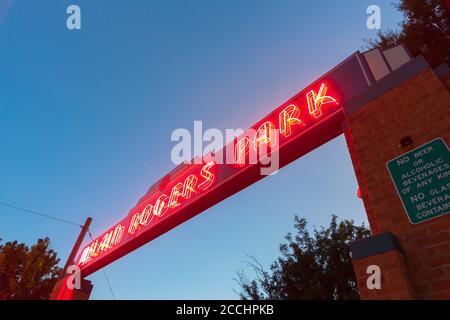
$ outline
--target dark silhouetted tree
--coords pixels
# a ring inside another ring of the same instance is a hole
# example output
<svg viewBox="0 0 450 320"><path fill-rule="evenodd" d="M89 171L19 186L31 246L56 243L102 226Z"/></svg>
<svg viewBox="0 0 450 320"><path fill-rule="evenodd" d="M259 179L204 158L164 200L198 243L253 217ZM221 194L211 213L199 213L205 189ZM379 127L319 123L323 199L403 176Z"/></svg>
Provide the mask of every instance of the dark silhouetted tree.
<svg viewBox="0 0 450 320"><path fill-rule="evenodd" d="M350 255L349 242L369 236L370 232L364 225L356 226L353 220L343 220L339 222L333 214L329 227L313 230L311 235L307 228L307 221L295 216L295 223L296 235L289 233L286 237L288 243L280 245L281 256L272 264L269 271L265 271L261 265L256 259L251 257L250 265L255 271L257 275L256 279L249 281L243 271L237 272L237 282L242 290L239 294L241 299L277 299L281 300L294 299L359 299L359 294Z"/></svg>
<svg viewBox="0 0 450 320"><path fill-rule="evenodd" d="M48 299L51 292L56 282L57 276L60 270L57 266L59 260L55 251L50 248L50 240L47 238L40 239L30 248L22 243L20 244L16 241L4 243L4 245L0 244L0 299Z"/></svg>
<svg viewBox="0 0 450 320"><path fill-rule="evenodd" d="M369 47L378 47L385 48L402 43L407 47L414 56L423 55L432 66L436 66L446 62L450 66L450 17L449 0L401 0L394 6L405 15L405 20L400 23L400 31L390 31L378 33L378 38L368 41Z"/></svg>

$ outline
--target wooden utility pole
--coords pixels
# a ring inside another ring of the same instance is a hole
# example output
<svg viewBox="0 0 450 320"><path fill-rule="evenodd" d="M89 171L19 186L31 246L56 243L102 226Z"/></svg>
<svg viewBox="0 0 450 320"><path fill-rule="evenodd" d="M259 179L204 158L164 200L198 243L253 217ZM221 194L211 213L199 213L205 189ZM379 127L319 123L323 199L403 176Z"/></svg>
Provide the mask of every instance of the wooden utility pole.
<svg viewBox="0 0 450 320"><path fill-rule="evenodd" d="M91 217L88 217L85 223L82 227L82 229L75 243L63 269L61 270L60 277L64 277L66 273L69 266L73 264L74 260L84 238L89 229L92 219Z"/></svg>
<svg viewBox="0 0 450 320"><path fill-rule="evenodd" d="M89 229L92 219L91 217L88 217L85 223L82 227L81 231L77 239L65 264L59 275L59 279L55 285L52 292L50 296L50 300L63 300L70 299L85 300L89 299L89 296L92 289L92 285L89 280L81 279L81 284L83 288L80 292L74 292L74 290L69 290L66 283L67 279L66 275L68 267L74 264L74 261L84 238ZM68 290L71 294L66 295Z"/></svg>

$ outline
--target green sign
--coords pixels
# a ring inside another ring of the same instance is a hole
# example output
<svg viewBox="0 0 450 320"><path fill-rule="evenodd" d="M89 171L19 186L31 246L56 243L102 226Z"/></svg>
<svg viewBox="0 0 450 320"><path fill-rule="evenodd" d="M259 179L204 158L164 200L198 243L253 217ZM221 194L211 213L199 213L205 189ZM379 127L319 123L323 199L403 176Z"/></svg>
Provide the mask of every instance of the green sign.
<svg viewBox="0 0 450 320"><path fill-rule="evenodd" d="M438 138L392 160L387 163L387 168L390 174L411 223L415 224L423 222L430 219L444 215L450 212L450 152L448 147L442 138Z"/></svg>

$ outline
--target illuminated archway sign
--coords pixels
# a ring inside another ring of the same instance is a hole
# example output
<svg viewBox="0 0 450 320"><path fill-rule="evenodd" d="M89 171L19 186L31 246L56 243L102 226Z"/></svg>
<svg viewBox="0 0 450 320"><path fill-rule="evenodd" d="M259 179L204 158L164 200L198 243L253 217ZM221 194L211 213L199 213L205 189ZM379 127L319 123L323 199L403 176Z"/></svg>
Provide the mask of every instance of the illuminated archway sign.
<svg viewBox="0 0 450 320"><path fill-rule="evenodd" d="M339 135L343 132L342 123L344 119L342 104L347 96L354 95L366 89L369 83L359 57L359 53L355 53L335 68L279 107L249 129L257 134L250 140L245 134L233 142L236 150L234 164L222 164L226 161L206 161L200 164L183 164L152 186L125 218L83 248L76 260L84 277L92 273L152 240L233 194L252 184L265 176L260 174L262 163L246 164L242 161L250 148L258 149L261 144L271 144L270 129L277 129L279 133L279 141L272 152L278 152L280 168ZM361 87L348 86L350 74L350 82L363 83Z"/></svg>
<svg viewBox="0 0 450 320"><path fill-rule="evenodd" d="M261 163L243 165L242 160L251 147L257 149L259 145L271 143L270 129L279 129L279 138L280 166L291 161L281 160L287 153L282 151L290 144L297 149L299 141L309 149L317 147L313 140L321 141L339 133L342 116L338 90L335 85L323 80L321 82L303 91L256 124L251 129L257 130L253 140L244 135L235 141L235 165L219 164L213 161L200 164L182 165L173 176L169 176L157 184L158 188L151 188L148 194L141 199L135 208L131 210L126 218L84 247L77 261L84 277L91 273L178 225L200 212L262 177L259 171ZM326 123L327 128L318 126ZM324 134L324 130L331 132Z"/></svg>

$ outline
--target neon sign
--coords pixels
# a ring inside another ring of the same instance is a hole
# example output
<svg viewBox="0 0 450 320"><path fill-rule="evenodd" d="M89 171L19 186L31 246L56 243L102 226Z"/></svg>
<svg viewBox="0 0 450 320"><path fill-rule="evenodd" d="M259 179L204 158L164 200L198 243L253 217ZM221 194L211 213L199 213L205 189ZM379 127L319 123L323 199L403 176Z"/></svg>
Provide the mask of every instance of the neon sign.
<svg viewBox="0 0 450 320"><path fill-rule="evenodd" d="M263 178L258 169L261 164L248 162L251 152L261 156L260 150L267 146L271 151L278 150L280 155L280 168L324 143L342 133L342 122L344 118L338 88L328 79L320 80L279 107L232 142L233 146L232 163L220 162L213 160L199 164L181 165L163 179L152 186L125 218L113 227L84 247L76 262L80 266L82 275L86 276L143 245L188 220L210 207L257 181ZM276 137L274 131L278 132Z"/></svg>
<svg viewBox="0 0 450 320"><path fill-rule="evenodd" d="M208 190L214 182L215 176L214 172L215 162L210 162L203 165L200 172L190 174L182 181L175 184L170 190L170 192L159 194L157 198L153 202L146 204L142 211L139 211L132 214L127 227L120 223L108 231L103 235L97 238L84 248L78 262L81 267L91 262L102 255L107 253L122 242L125 229L129 235L135 235L140 231L154 224L158 223L158 220L171 213L170 211L182 205L184 200L188 200L201 192Z"/></svg>
<svg viewBox="0 0 450 320"><path fill-rule="evenodd" d="M322 83L319 90L317 94L312 90L308 92L307 97L309 112L312 115L316 118L318 118L323 115L322 114L322 106L331 103L339 105L335 98L326 95L328 88L324 83Z"/></svg>
<svg viewBox="0 0 450 320"><path fill-rule="evenodd" d="M326 94L331 88L322 81L317 91L311 90L303 97L298 97L292 101L281 107L272 114L265 118L263 122L251 128L238 139L236 141L234 147L234 163L238 166L242 166L246 164L252 163L249 154L252 151L256 152L259 157L261 154L261 147L265 145L271 150L276 147L277 143L282 144L292 138L292 135L298 133L311 127L323 117L339 108L339 102L334 96ZM275 136L276 131L283 140L278 142ZM323 109L327 106L327 112Z"/></svg>
<svg viewBox="0 0 450 320"><path fill-rule="evenodd" d="M123 234L124 230L124 225L119 224L110 230L103 236L96 239L85 248L82 253L78 264L82 266L89 262L93 259L102 254L106 252L114 246L120 243L122 239Z"/></svg>

